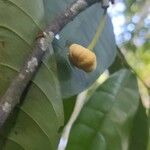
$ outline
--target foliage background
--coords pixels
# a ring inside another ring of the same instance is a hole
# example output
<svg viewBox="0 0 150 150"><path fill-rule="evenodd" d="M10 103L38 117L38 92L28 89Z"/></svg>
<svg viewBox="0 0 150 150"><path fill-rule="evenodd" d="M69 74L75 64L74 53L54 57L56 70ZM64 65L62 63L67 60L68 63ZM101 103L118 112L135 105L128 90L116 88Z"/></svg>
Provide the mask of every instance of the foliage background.
<svg viewBox="0 0 150 150"><path fill-rule="evenodd" d="M106 24L101 36L94 50L98 58L98 66L95 72L88 74L71 65L67 56L68 50L66 44L69 42L73 43L76 42L86 47L92 39L99 21L102 17L103 12L99 5L95 5L90 8L80 15L63 29L61 33L56 36L54 41L42 62L42 65L25 92L22 97L23 101L14 111L4 127L0 132L0 148L3 150L39 150L43 149L47 150L51 149L56 150L63 128L65 135L61 137L59 149L63 149L68 141L67 150L96 150L103 149L112 150L112 148L116 150L150 150L150 134L149 118L150 100L149 96L150 80L150 12L150 4L149 0L127 0L129 1L116 0L116 4L108 9L111 19L107 16ZM44 26L57 15L57 11L63 10L73 0L60 0L62 1L50 0L38 1L32 0L23 1L11 0L0 0L0 35L0 94L2 95L17 72L22 64L24 59L32 49L35 37L38 31L43 29ZM116 45L112 24L113 23L118 47L116 52ZM88 87L105 71L105 72L89 89ZM70 117L71 123L69 127L64 128ZM106 81L102 84L102 78ZM78 93L86 89L82 94ZM70 136L68 140L68 134L70 131ZM14 19L14 15L18 21Z"/></svg>

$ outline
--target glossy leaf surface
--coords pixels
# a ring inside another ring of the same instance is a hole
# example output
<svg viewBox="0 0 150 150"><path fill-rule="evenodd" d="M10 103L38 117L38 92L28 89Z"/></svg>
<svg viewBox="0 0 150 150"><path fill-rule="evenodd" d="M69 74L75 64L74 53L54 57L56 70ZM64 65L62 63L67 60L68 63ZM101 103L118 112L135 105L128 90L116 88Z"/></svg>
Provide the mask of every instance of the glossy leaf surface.
<svg viewBox="0 0 150 150"><path fill-rule="evenodd" d="M132 73L127 70L121 70L113 75L97 89L83 108L72 129L70 136L68 145L67 150L106 150L128 150L131 131L134 117L138 108L139 102L139 97L136 78Z"/></svg>

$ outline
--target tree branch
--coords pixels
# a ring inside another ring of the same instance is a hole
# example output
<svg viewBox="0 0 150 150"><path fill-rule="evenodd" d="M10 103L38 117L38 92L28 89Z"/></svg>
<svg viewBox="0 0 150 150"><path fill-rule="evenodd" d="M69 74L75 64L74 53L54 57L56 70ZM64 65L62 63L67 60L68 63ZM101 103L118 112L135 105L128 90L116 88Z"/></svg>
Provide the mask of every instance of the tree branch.
<svg viewBox="0 0 150 150"><path fill-rule="evenodd" d="M49 45L53 40L55 35L62 30L65 25L71 21L81 12L95 3L100 2L100 0L77 0L65 10L58 15L55 19L51 21L42 34L38 35L35 45L31 54L25 62L18 74L9 86L7 90L3 96L0 100L0 127L2 127L9 116L9 115L15 107L20 101L21 96L23 92L32 78L33 76L36 72L47 49Z"/></svg>

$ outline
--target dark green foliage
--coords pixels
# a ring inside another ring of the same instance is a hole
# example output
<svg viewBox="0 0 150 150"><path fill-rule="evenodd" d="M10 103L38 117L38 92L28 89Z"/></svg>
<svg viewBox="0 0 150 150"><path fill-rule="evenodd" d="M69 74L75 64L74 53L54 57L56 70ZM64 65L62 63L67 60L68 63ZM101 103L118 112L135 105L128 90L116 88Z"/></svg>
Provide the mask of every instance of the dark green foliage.
<svg viewBox="0 0 150 150"><path fill-rule="evenodd" d="M98 88L85 105L75 123L72 129L70 136L68 145L66 150L107 150L127 150L128 146L129 146L130 134L135 115L138 108L139 102L139 98L136 78L132 73L126 70L123 70L118 72L113 75L104 83Z"/></svg>

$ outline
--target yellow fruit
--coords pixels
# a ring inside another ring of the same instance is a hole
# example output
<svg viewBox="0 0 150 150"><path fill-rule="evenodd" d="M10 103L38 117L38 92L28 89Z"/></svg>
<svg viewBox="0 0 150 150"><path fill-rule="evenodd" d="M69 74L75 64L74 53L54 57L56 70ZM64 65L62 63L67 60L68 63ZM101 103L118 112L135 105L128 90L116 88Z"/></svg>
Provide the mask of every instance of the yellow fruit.
<svg viewBox="0 0 150 150"><path fill-rule="evenodd" d="M91 72L95 70L97 65L96 57L95 53L94 53L88 49L78 44L72 44L69 48L69 58L72 64L76 66L76 67L85 71L86 72Z"/></svg>

